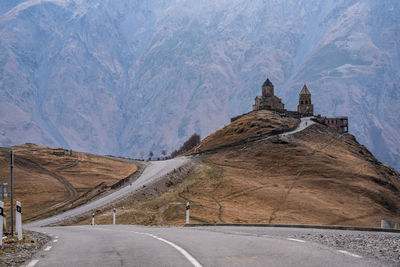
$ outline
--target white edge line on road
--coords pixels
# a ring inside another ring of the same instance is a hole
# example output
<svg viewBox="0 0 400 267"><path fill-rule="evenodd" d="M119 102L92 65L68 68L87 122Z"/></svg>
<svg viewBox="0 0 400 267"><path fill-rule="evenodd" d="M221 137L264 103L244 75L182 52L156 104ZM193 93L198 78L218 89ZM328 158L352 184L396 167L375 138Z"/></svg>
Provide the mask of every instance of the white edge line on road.
<svg viewBox="0 0 400 267"><path fill-rule="evenodd" d="M169 241L159 237L152 234L147 233L143 233L135 232L135 233L147 235L152 237L169 245L173 247L177 250L191 262L193 266L198 267L202 267L202 265L192 256L185 250L177 245Z"/></svg>
<svg viewBox="0 0 400 267"><path fill-rule="evenodd" d="M338 252L348 255L354 257L358 258L362 258L363 257L349 252L347 251L342 250L338 250Z"/></svg>
<svg viewBox="0 0 400 267"><path fill-rule="evenodd" d="M287 238L287 240L298 242L303 243L307 242L306 241L298 239L291 238Z"/></svg>
<svg viewBox="0 0 400 267"><path fill-rule="evenodd" d="M43 250L45 251L49 251L52 247L53 246L48 246Z"/></svg>
<svg viewBox="0 0 400 267"><path fill-rule="evenodd" d="M30 263L26 266L28 267L32 267L36 265L39 261L40 260L34 260L30 261Z"/></svg>

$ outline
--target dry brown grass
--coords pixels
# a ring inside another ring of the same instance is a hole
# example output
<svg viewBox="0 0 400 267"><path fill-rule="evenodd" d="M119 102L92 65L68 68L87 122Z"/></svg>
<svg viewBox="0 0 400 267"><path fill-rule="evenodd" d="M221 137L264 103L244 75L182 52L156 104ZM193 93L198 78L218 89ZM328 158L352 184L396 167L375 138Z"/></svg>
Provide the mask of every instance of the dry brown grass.
<svg viewBox="0 0 400 267"><path fill-rule="evenodd" d="M226 149L208 157L204 160L225 170L218 183L209 188L202 190L202 194L207 195L221 207L218 217L219 222L277 223L374 226L379 227L381 219L400 221L400 175L393 170L379 163L373 157L363 146L359 145L351 135L341 136L321 126L314 126L288 140L272 140L272 142L256 142L246 147Z"/></svg>
<svg viewBox="0 0 400 267"><path fill-rule="evenodd" d="M69 205L74 201L100 184L104 183L104 187L110 186L132 174L137 170L137 166L134 164L123 162L102 157L73 151L72 154L60 155L54 153L61 150L31 145L17 146L13 149L15 156L14 179L14 200L21 201L23 208L23 220L35 218L35 219L59 212L63 210L63 206ZM4 149L0 153L0 182L5 182L9 183L9 152ZM7 215L9 215L10 197L5 202ZM44 214L40 214L42 210L47 212Z"/></svg>
<svg viewBox="0 0 400 267"><path fill-rule="evenodd" d="M237 144L261 137L275 134L295 127L300 120L293 118L282 118L276 113L264 110L251 112L228 125L203 139L199 145L189 152L203 152Z"/></svg>
<svg viewBox="0 0 400 267"><path fill-rule="evenodd" d="M285 138L274 137L267 140L260 140L216 150L216 152L201 155L195 162L196 166L185 179L167 190L146 198L125 203L119 213L118 222L130 224L184 225L185 217L184 205L188 200L191 204L191 223L274 223L297 224L348 225L379 227L381 219L400 221L400 175L391 168L378 162L366 148L358 143L351 134L342 135L322 125L317 124L293 136ZM231 142L226 140L241 140L241 137L224 138L222 133L234 133L243 125L239 122L231 124L202 142L203 148L217 148ZM98 216L98 223L110 223L112 218L110 209ZM242 118L242 122L252 120L249 118ZM220 145L217 137L222 135ZM252 137L246 133L245 138ZM89 220L80 222L87 224ZM277 125L274 130L280 130Z"/></svg>

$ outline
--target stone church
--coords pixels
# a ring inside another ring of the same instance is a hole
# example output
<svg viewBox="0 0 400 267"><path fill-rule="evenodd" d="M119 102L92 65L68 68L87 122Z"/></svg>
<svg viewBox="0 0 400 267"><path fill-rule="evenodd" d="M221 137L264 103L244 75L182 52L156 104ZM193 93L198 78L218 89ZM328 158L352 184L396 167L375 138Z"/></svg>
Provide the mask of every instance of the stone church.
<svg viewBox="0 0 400 267"><path fill-rule="evenodd" d="M297 107L297 111L288 111L284 108L284 104L282 102L281 98L274 95L274 86L268 77L262 86L262 95L255 98L255 103L253 106L253 111L262 110L269 110L276 111L281 113L285 113L290 116L300 117L309 116L314 116L314 107L311 101L311 94L306 85L304 85L299 95L299 103Z"/></svg>
<svg viewBox="0 0 400 267"><path fill-rule="evenodd" d="M314 116L314 106L311 100L311 94L309 90L305 84L299 94L299 102L297 107L297 111L289 111L285 109L283 104L281 98L274 95L274 86L271 81L267 77L267 79L262 86L262 96L257 96L255 99L255 103L253 106L253 111L262 110L269 110L279 112L281 115L298 118L305 117ZM322 117L319 115L315 116L315 120L328 126L336 130L341 133L348 133L348 117L342 117L332 118ZM236 120L244 115L242 115L232 118L231 117L231 122Z"/></svg>
<svg viewBox="0 0 400 267"><path fill-rule="evenodd" d="M274 86L271 81L267 78L267 79L262 86L262 96L257 96L255 99L255 103L253 106L253 110L270 110L282 112L285 111L281 98L278 97L274 95Z"/></svg>

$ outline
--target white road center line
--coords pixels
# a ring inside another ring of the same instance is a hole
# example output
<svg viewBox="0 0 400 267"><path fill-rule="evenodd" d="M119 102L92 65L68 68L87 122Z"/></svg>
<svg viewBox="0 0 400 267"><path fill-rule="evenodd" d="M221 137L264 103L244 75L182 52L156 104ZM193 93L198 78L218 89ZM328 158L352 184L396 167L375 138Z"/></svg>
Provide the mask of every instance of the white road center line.
<svg viewBox="0 0 400 267"><path fill-rule="evenodd" d="M58 242L58 240L56 239L54 240L52 241L54 242Z"/></svg>
<svg viewBox="0 0 400 267"><path fill-rule="evenodd" d="M48 246L43 250L45 251L49 251L52 247L53 246Z"/></svg>
<svg viewBox="0 0 400 267"><path fill-rule="evenodd" d="M291 238L287 238L287 240L298 242L303 243L307 242L306 241L298 239Z"/></svg>
<svg viewBox="0 0 400 267"><path fill-rule="evenodd" d="M133 231L127 231L133 233L150 236L151 237L163 242L171 246L180 252L185 258L191 262L193 266L198 267L202 267L202 265L191 255L185 250L179 246L169 241L152 234L148 233L139 232ZM125 232L111 229L101 228L95 228L95 230L115 231L120 232Z"/></svg>
<svg viewBox="0 0 400 267"><path fill-rule="evenodd" d="M33 260L26 266L28 267L32 267L36 265L39 261L40 260Z"/></svg>
<svg viewBox="0 0 400 267"><path fill-rule="evenodd" d="M58 239L58 236L55 236L56 239Z"/></svg>
<svg viewBox="0 0 400 267"><path fill-rule="evenodd" d="M354 257L358 258L362 258L363 257L349 252L347 251L342 250L338 250L338 252L348 255Z"/></svg>
<svg viewBox="0 0 400 267"><path fill-rule="evenodd" d="M173 247L177 250L192 263L193 266L198 267L202 267L202 265L192 256L185 250L177 245L169 241L159 237L152 234L146 233L135 232L135 233L142 234L152 237L169 245Z"/></svg>

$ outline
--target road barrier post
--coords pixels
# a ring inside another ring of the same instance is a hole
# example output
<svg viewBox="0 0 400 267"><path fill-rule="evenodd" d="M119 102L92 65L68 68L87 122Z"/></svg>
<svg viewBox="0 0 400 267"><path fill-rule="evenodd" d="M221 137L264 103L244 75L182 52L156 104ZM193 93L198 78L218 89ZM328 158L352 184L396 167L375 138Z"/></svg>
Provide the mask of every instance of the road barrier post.
<svg viewBox="0 0 400 267"><path fill-rule="evenodd" d="M22 214L21 203L18 201L16 201L16 230L18 233L18 240L22 240Z"/></svg>
<svg viewBox="0 0 400 267"><path fill-rule="evenodd" d="M92 221L91 225L95 225L94 216L95 218L95 214L93 211L92 216Z"/></svg>
<svg viewBox="0 0 400 267"><path fill-rule="evenodd" d="M117 209L113 208L113 225L117 224L116 223L116 210Z"/></svg>
<svg viewBox="0 0 400 267"><path fill-rule="evenodd" d="M190 205L188 201L186 204L186 224L189 224L190 210Z"/></svg>
<svg viewBox="0 0 400 267"><path fill-rule="evenodd" d="M0 231L0 246L2 246L3 234L3 224L4 216L3 218L4 214L4 202L2 201L0 201L0 226L1 224Z"/></svg>

